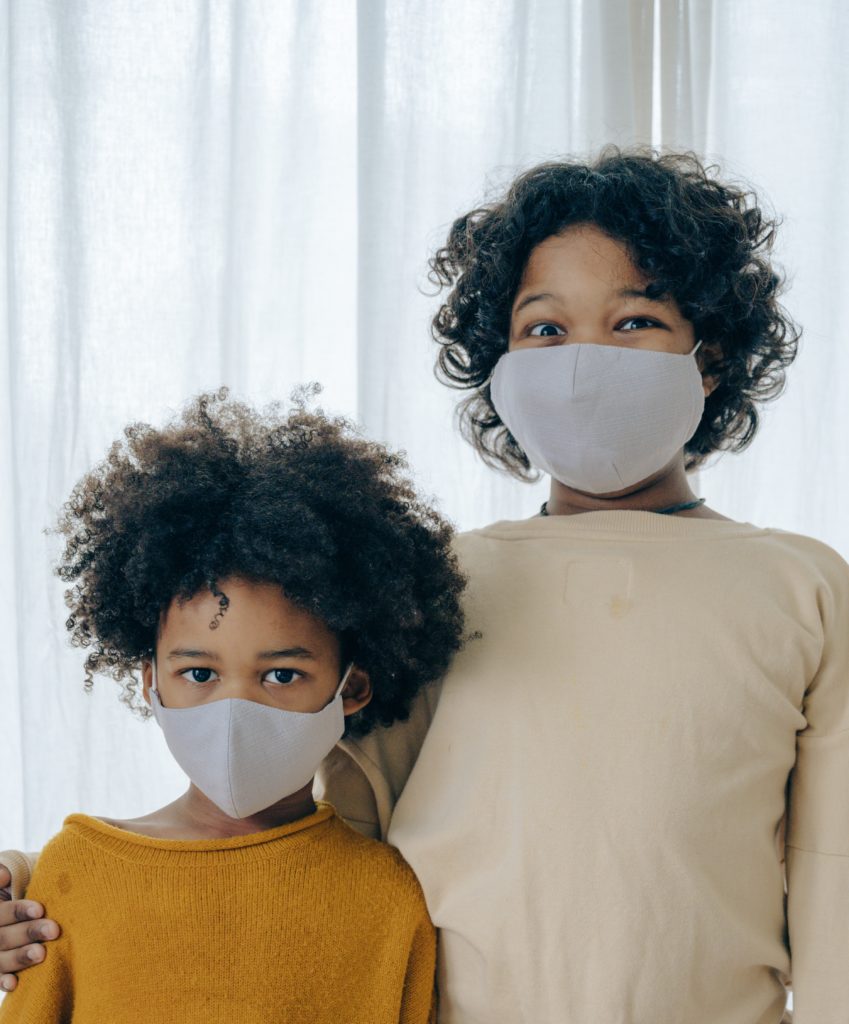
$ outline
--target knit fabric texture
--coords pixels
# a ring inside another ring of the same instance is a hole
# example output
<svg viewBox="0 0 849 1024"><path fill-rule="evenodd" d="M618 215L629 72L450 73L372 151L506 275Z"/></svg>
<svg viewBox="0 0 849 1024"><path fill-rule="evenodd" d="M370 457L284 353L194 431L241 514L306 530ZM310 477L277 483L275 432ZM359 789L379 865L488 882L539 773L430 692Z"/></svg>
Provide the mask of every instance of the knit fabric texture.
<svg viewBox="0 0 849 1024"><path fill-rule="evenodd" d="M278 828L241 837L203 841L163 841L124 831L84 815L71 815L40 856L27 897L42 901L63 927L63 937L47 946L46 963L21 975L18 987L0 1006L0 1021L18 1024L142 1024L269 1024L418 1024L434 1020L435 934L416 878L395 849L360 836L341 821L330 806L322 803L313 815Z"/></svg>

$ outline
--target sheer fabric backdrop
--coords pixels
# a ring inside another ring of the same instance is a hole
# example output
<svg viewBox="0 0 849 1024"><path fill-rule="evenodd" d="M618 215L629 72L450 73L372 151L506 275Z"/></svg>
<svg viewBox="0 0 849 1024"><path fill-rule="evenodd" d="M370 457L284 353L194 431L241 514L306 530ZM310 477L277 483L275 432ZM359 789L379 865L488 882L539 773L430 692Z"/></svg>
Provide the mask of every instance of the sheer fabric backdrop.
<svg viewBox="0 0 849 1024"><path fill-rule="evenodd" d="M762 435L744 456L723 458L697 482L712 503L731 516L814 534L849 555L847 452L849 348L842 340L849 223L846 187L849 9L836 0L799 5L785 0L644 0L379 0L303 2L196 0L6 0L0 20L0 75L8 101L0 107L2 357L0 361L0 642L3 652L0 758L0 845L39 846L73 809L120 817L142 813L178 794L183 783L155 726L138 722L115 698L115 685L103 680L90 697L82 692L81 654L66 647L61 586L50 574L58 543L44 533L77 478L131 419L160 419L200 390L225 383L250 401L285 397L297 382L320 380L326 407L358 417L368 432L408 452L420 484L462 528L529 515L542 499L543 486L525 487L484 468L458 437L451 419L456 396L433 380L426 260L455 216L534 161L568 153L590 153L604 143L651 142L695 149L718 159L728 172L759 184L785 217L782 256L795 281L786 303L808 329L787 395L766 415Z"/></svg>

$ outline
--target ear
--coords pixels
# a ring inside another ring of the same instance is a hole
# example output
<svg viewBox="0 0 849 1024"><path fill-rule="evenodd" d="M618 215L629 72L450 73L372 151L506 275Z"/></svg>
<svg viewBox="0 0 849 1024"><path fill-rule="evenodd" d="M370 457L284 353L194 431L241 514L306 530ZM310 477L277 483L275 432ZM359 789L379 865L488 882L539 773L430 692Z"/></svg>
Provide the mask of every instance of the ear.
<svg viewBox="0 0 849 1024"><path fill-rule="evenodd" d="M151 702L150 692L153 682L153 664L151 660L144 660L141 665L142 685L142 697L149 706Z"/></svg>
<svg viewBox="0 0 849 1024"><path fill-rule="evenodd" d="M711 367L720 362L723 356L721 344L708 342L703 344L697 355L698 365L702 374L703 384L703 390L706 398L712 394L720 382L719 376L710 374Z"/></svg>
<svg viewBox="0 0 849 1024"><path fill-rule="evenodd" d="M371 701L373 694L370 678L367 672L354 664L349 671L347 680L342 692L344 716L349 716L364 707Z"/></svg>

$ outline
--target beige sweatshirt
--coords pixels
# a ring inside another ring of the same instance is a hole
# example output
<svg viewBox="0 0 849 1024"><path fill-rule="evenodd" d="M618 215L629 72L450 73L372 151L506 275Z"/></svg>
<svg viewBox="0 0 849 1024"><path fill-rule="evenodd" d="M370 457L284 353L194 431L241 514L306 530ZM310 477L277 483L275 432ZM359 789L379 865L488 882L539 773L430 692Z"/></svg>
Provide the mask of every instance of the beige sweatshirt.
<svg viewBox="0 0 849 1024"><path fill-rule="evenodd" d="M361 770L337 750L325 775L326 794L346 816L389 836L418 874L440 936L440 1024L775 1024L782 1019L791 950L796 1024L849 1023L849 568L833 551L812 539L731 522L613 512L499 523L459 538L460 555L471 580L467 603L470 629L482 634L458 656L441 689L428 691L410 722L343 745ZM783 833L787 808L789 906L784 914Z"/></svg>
<svg viewBox="0 0 849 1024"><path fill-rule="evenodd" d="M458 550L470 580L467 609L470 630L477 632L442 683L423 692L409 721L341 745L327 761L320 789L353 825L395 843L418 874L440 936L440 1024L777 1024L782 1018L791 947L796 1024L849 1023L849 568L830 548L804 537L734 523L622 511L501 523L459 537ZM785 916L783 836L786 809L789 902Z"/></svg>

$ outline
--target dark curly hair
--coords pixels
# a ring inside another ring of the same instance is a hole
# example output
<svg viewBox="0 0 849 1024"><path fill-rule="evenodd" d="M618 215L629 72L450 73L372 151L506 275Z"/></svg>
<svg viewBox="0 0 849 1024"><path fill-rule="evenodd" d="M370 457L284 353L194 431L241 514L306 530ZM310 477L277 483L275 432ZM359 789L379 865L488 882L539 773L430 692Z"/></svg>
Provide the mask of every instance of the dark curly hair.
<svg viewBox="0 0 849 1024"><path fill-rule="evenodd" d="M697 431L684 449L687 469L696 468L715 450L742 450L750 443L759 425L757 403L776 397L783 388L786 368L796 356L800 331L777 300L784 281L769 262L777 224L760 210L753 192L716 180L716 167L703 165L694 154L662 154L649 150L622 151L609 146L594 162L560 161L537 165L516 179L502 198L468 212L453 223L446 243L429 262L432 283L452 290L432 321L433 338L440 344L436 375L451 387L475 390L458 408L461 431L488 463L523 479L534 478L527 456L504 425L491 402L489 384L494 367L508 346L512 305L531 251L541 242L575 224L591 224L626 246L637 267L649 278L651 297L671 296L706 345L703 372L717 381Z"/></svg>
<svg viewBox="0 0 849 1024"><path fill-rule="evenodd" d="M180 417L161 430L145 424L129 425L101 463L77 484L58 522L66 546L56 574L72 586L66 592L72 645L91 649L85 660L87 687L95 671L123 682L123 701L139 710L137 671L142 660L152 657L161 616L174 599L187 599L207 588L220 597L216 582L233 575L279 585L290 601L321 619L342 641L344 654L371 675L374 699L348 720L348 731L359 735L405 717L420 686L442 675L462 642L463 620L460 603L464 582L451 546L453 531L441 515L417 496L407 475L404 457L362 437L349 422L310 409L307 390L298 391L288 412L277 404L259 412L228 399L226 390L197 398Z"/></svg>

